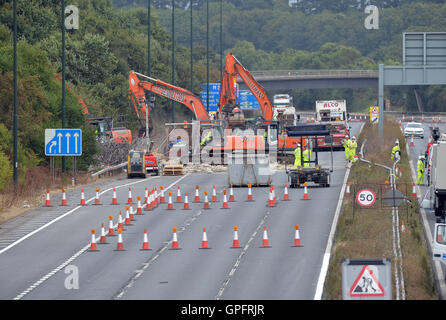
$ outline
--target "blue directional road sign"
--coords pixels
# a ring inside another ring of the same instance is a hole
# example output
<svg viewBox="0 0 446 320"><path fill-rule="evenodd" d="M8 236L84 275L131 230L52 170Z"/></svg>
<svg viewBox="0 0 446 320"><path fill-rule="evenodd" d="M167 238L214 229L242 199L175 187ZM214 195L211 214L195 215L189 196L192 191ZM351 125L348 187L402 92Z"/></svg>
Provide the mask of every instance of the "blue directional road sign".
<svg viewBox="0 0 446 320"><path fill-rule="evenodd" d="M255 97L250 90L238 90L237 96L238 98L239 104L241 109L246 110L256 109L260 109L260 105Z"/></svg>
<svg viewBox="0 0 446 320"><path fill-rule="evenodd" d="M50 156L82 156L82 133L81 129L45 129L45 155Z"/></svg>
<svg viewBox="0 0 446 320"><path fill-rule="evenodd" d="M209 110L210 112L214 112L218 110L218 106L219 100L221 83L209 83ZM201 99L204 107L207 108L207 89L206 84L201 84Z"/></svg>

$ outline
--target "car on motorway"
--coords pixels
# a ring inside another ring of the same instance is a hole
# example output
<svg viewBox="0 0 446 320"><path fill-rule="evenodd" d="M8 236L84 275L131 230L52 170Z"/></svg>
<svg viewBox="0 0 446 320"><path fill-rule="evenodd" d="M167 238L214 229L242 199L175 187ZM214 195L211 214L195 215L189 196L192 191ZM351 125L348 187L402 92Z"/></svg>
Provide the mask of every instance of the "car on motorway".
<svg viewBox="0 0 446 320"><path fill-rule="evenodd" d="M413 122L411 122L407 124L404 130L404 134L407 138L409 135L409 137L413 135L415 137L424 138L424 128L423 128L421 123Z"/></svg>

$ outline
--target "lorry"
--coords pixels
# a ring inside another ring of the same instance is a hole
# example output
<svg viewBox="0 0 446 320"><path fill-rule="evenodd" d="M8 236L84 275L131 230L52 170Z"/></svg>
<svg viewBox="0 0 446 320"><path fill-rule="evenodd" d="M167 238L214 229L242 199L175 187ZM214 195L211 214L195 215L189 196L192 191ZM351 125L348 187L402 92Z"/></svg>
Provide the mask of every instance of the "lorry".
<svg viewBox="0 0 446 320"><path fill-rule="evenodd" d="M134 177L137 176L144 178L146 178L146 170L145 161L142 160L145 159L145 152L140 150L130 150L129 154L128 155L127 174L127 178L129 179Z"/></svg>
<svg viewBox="0 0 446 320"><path fill-rule="evenodd" d="M156 156L151 153L147 153L144 155L145 163L146 173L154 173L156 176L159 175L159 169L158 160Z"/></svg>
<svg viewBox="0 0 446 320"><path fill-rule="evenodd" d="M289 126L296 125L298 120L298 116L297 116L295 108L293 104L293 97L288 94L277 94L273 96L273 120L281 121L284 126Z"/></svg>
<svg viewBox="0 0 446 320"><path fill-rule="evenodd" d="M344 150L343 141L349 133L349 127L347 121L347 117L346 100L323 100L319 101L316 101L316 122L320 124L325 124L330 133L328 136L319 136L317 145L318 151L340 151Z"/></svg>
<svg viewBox="0 0 446 320"><path fill-rule="evenodd" d="M432 146L428 161L431 167L431 172L428 177L429 181L429 199L423 200L422 206L425 208L430 208L433 210L436 220L432 250L433 256L433 260L440 261L446 263L446 180L446 134L441 134Z"/></svg>

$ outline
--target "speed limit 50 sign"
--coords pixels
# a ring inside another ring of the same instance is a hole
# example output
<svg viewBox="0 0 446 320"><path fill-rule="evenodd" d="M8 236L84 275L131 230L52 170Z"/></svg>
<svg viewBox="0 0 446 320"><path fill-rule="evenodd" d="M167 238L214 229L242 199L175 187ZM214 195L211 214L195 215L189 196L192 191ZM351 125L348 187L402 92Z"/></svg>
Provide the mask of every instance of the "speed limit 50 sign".
<svg viewBox="0 0 446 320"><path fill-rule="evenodd" d="M360 206L365 207L369 207L373 205L375 203L376 199L376 195L372 190L368 189L363 189L359 191L356 196L356 201Z"/></svg>

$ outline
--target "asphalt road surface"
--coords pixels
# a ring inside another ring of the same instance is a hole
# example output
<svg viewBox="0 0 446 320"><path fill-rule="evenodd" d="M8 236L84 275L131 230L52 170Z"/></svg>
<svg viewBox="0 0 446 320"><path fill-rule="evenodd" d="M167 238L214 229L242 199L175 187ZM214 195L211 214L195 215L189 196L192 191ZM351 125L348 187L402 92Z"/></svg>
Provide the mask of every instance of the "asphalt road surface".
<svg viewBox="0 0 446 320"><path fill-rule="evenodd" d="M273 208L267 206L269 188L253 188L254 201L247 202L248 188L234 188L235 202L229 202L229 209L222 209L223 190L228 190L227 173L209 174L194 173L181 176L166 176L104 182L101 186L100 205L94 205L95 187L85 188L87 206L77 206L81 197L78 189L67 194L68 207L60 206L60 198L52 199L53 208L41 207L0 225L0 299L185 299L189 300L238 299L314 299L329 235L346 172L344 152L335 152L330 188L309 187L308 191L310 200L303 200L304 189L288 189L291 201L282 201L287 176L284 171L274 172L273 180L277 202ZM101 223L108 232L108 218L111 214L116 227L119 210L125 218L125 208L130 187L134 200L138 195L144 198L145 189L164 186L166 198L171 190L174 210L167 210L167 204L160 204L152 211L143 211L122 233L124 251L116 251L118 236L107 236L107 244L97 244L99 251L90 251L91 229L95 229L97 239L101 234ZM216 187L218 202L210 202L211 210L203 210L203 203L193 203L196 185L200 186L200 197L203 202L203 190L212 193L212 186ZM191 210L183 210L183 203L175 203L178 185L183 197L187 191ZM296 223L300 228L301 247L293 247ZM180 250L171 250L174 227L178 229L177 234ZM238 225L239 248L232 248L234 225ZM320 164L330 167L330 153L320 153ZM144 229L147 229L150 251L142 251ZM200 249L203 233L205 227L210 249ZM116 186L119 205L112 205L112 188ZM265 226L270 247L262 247ZM361 123L352 123L352 133L358 133Z"/></svg>

